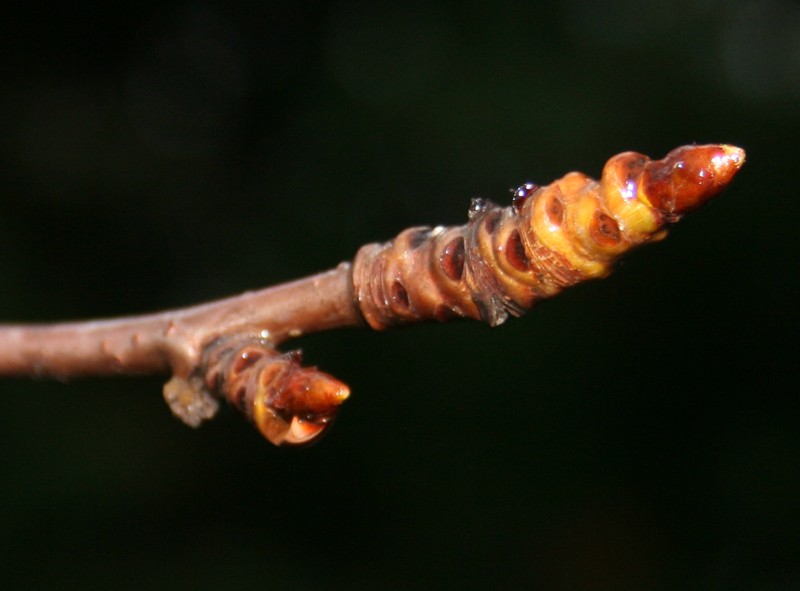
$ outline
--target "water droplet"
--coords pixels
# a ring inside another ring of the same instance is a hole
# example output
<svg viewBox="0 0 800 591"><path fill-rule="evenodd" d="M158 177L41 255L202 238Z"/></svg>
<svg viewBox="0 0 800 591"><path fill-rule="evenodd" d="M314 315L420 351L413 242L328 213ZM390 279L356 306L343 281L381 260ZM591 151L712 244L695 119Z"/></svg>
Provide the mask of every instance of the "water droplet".
<svg viewBox="0 0 800 591"><path fill-rule="evenodd" d="M468 211L468 219L472 220L476 216L484 212L488 208L489 202L484 198L481 197L471 198L471 200Z"/></svg>
<svg viewBox="0 0 800 591"><path fill-rule="evenodd" d="M530 182L526 182L526 183L517 188L513 193L512 204L516 212L520 212L523 207L528 200L540 187L536 183Z"/></svg>

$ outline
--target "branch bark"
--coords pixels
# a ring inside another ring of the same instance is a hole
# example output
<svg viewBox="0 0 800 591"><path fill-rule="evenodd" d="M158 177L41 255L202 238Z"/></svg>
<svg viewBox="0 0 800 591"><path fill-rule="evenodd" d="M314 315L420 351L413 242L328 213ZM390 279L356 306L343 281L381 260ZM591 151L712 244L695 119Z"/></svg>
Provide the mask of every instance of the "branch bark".
<svg viewBox="0 0 800 591"><path fill-rule="evenodd" d="M277 345L289 338L312 332L364 324L353 296L350 263L342 263L336 269L288 283L188 308L152 314L111 319L41 325L0 325L0 375L65 378L94 375L173 373L181 377L187 377L200 362L204 348L214 340L227 335L248 335Z"/></svg>

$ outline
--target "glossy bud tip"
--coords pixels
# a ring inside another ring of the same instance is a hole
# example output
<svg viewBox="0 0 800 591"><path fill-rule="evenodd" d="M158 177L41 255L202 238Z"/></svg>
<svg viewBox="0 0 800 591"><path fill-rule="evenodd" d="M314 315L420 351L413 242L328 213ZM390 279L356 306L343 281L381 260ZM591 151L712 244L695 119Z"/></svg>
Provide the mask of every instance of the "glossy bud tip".
<svg viewBox="0 0 800 591"><path fill-rule="evenodd" d="M730 182L745 162L745 151L741 148L729 145L717 145L684 146L671 151L665 158L649 162L645 165L642 188L640 199L668 216L678 217L701 206L722 191Z"/></svg>

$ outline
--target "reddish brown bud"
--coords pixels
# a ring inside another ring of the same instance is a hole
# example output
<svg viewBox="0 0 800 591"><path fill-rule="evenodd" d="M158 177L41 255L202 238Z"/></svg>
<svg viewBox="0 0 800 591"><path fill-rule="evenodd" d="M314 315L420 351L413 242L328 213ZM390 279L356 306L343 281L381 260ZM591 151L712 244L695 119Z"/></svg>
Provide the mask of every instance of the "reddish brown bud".
<svg viewBox="0 0 800 591"><path fill-rule="evenodd" d="M442 321L457 316L479 319L496 326L510 315L520 315L541 300L579 282L608 275L619 257L640 245L663 238L670 223L677 221L683 214L698 207L724 189L744 163L745 155L743 149L727 145L681 146L655 162L643 154L626 151L608 160L599 181L575 171L541 188L529 182L516 189L511 207L501 208L482 198L471 201L467 225L406 231L390 242L364 246L355 258L353 274L355 296L366 322L375 329L384 329L397 324L433 319Z"/></svg>
<svg viewBox="0 0 800 591"><path fill-rule="evenodd" d="M670 216L678 216L698 208L725 188L745 162L745 153L742 148L724 145L684 146L671 151L664 159L647 162L642 178L642 189L640 196L647 204Z"/></svg>
<svg viewBox="0 0 800 591"><path fill-rule="evenodd" d="M223 397L250 419L262 434L275 445L304 445L316 439L332 422L341 405L349 396L349 387L330 375L311 367L302 366L299 350L281 354L260 340L245 337L241 339L223 339L211 345L206 353L205 387Z"/></svg>

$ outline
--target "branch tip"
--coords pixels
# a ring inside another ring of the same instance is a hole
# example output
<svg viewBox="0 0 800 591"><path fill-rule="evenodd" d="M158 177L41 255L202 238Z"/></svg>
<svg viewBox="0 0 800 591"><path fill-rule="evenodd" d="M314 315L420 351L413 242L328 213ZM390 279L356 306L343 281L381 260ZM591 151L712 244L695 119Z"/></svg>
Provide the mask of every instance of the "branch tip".
<svg viewBox="0 0 800 591"><path fill-rule="evenodd" d="M497 325L574 284L608 275L619 258L632 249L665 236L668 226L721 192L745 163L745 151L735 146L718 144L677 148L658 161L630 151L609 159L598 181L575 171L543 187L529 182L514 190L512 203L506 208L480 198L472 200L466 225L409 228L387 243L365 245L358 251L352 264L344 262L331 271L277 286L180 310L108 320L33 326L0 326L0 374L57 377L173 372L162 393L173 414L193 428L216 415L222 397L238 409L275 445L302 445L316 440L329 427L350 392L348 385L314 367L302 367L300 351L280 352L275 347L296 336L347 326L364 326L382 330L399 324L466 317Z"/></svg>

